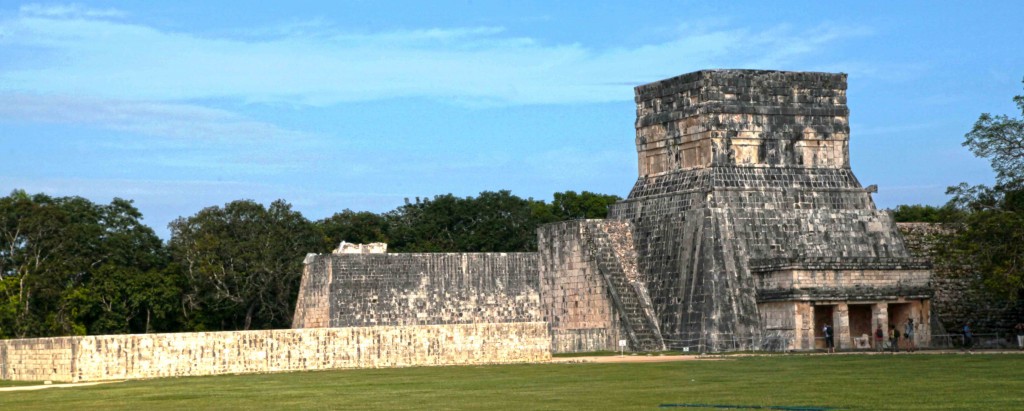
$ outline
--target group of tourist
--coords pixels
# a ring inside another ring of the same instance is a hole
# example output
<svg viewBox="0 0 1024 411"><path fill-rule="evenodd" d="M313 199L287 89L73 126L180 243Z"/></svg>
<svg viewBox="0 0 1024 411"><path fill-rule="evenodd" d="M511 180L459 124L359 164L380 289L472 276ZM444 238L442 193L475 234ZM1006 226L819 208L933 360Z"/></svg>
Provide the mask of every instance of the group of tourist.
<svg viewBox="0 0 1024 411"><path fill-rule="evenodd" d="M916 351L915 332L915 326L913 318L908 318L904 326L904 330L902 336L907 351L910 352ZM889 324L889 335L888 348L894 353L899 351L901 335L895 324ZM885 335L881 325L878 325L874 333L876 350L880 352L887 346L884 341Z"/></svg>
<svg viewBox="0 0 1024 411"><path fill-rule="evenodd" d="M904 326L904 330L902 334L897 330L895 324L890 324L889 341L888 346L894 352L898 352L901 336L904 341L904 345L908 351L912 352L917 349L915 339L915 325L912 318L908 318ZM827 353L835 353L835 345L834 330L831 324L826 323L823 328L823 332ZM880 324L875 331L875 346L878 351L882 351L885 346L884 339L885 335Z"/></svg>
<svg viewBox="0 0 1024 411"><path fill-rule="evenodd" d="M887 347L894 353L899 351L900 339L902 338L907 351L912 352L917 350L915 339L915 327L913 318L908 318L903 328L904 330L902 335L894 324L889 324L889 339L887 345L885 341L885 334L880 324L874 332L875 347L878 352L880 352ZM971 328L970 322L966 322L962 327L960 331L963 338L962 350L966 351L971 351L974 343L974 335ZM834 330L831 324L826 323L823 328L823 332L827 353L835 353L835 343ZM1019 322L1014 327L1017 341L1018 349L1024 350L1024 322Z"/></svg>

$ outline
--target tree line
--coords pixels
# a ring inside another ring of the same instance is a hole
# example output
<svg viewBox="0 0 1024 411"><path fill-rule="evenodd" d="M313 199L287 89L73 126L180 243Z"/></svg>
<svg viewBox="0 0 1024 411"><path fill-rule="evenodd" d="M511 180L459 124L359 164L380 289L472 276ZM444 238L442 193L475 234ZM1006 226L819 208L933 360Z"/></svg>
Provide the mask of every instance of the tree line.
<svg viewBox="0 0 1024 411"><path fill-rule="evenodd" d="M621 199L617 196L573 191L555 193L553 202L521 198L508 191L484 192L475 197L459 197L449 194L414 200L385 213L345 210L315 222L306 218L283 199L264 205L248 199L205 208L192 215L170 222L170 238L165 242L141 222L142 216L130 200L116 198L108 204L97 204L80 197L56 197L17 190L0 199L0 339L70 335L289 328L301 277L303 256L309 252L327 253L343 241L356 243L385 242L395 252L444 252L535 251L537 227L545 223L582 218L605 218L608 206Z"/></svg>

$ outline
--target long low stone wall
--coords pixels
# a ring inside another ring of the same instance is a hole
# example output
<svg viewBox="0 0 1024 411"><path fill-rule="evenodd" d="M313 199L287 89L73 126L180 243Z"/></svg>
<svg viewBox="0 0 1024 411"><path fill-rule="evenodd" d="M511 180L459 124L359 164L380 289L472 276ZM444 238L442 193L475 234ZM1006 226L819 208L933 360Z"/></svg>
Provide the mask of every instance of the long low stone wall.
<svg viewBox="0 0 1024 411"><path fill-rule="evenodd" d="M312 370L537 362L550 360L550 340L546 322L494 323L301 329L163 334L112 335L32 339L0 340L0 379L30 381L90 381Z"/></svg>

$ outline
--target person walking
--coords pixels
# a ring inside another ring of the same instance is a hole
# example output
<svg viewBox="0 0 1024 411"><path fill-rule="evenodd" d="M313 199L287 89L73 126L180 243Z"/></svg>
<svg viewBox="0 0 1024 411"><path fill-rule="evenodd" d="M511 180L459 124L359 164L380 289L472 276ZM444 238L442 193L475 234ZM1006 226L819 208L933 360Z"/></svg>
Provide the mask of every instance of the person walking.
<svg viewBox="0 0 1024 411"><path fill-rule="evenodd" d="M1016 335L1019 349L1024 350L1024 322L1020 322L1015 325Z"/></svg>
<svg viewBox="0 0 1024 411"><path fill-rule="evenodd" d="M830 324L826 323L823 329L827 351L827 353L834 353L835 351L834 336L834 332L833 328Z"/></svg>
<svg viewBox="0 0 1024 411"><path fill-rule="evenodd" d="M875 337L876 351L882 352L883 348L884 332L880 323L875 330Z"/></svg>
<svg viewBox="0 0 1024 411"><path fill-rule="evenodd" d="M973 334L970 327L970 323L966 322L962 329L963 339L964 340L963 349L968 352L972 352L973 340Z"/></svg>
<svg viewBox="0 0 1024 411"><path fill-rule="evenodd" d="M906 341L907 351L912 353L916 348L916 344L914 338L915 331L913 318L908 318L903 335Z"/></svg>

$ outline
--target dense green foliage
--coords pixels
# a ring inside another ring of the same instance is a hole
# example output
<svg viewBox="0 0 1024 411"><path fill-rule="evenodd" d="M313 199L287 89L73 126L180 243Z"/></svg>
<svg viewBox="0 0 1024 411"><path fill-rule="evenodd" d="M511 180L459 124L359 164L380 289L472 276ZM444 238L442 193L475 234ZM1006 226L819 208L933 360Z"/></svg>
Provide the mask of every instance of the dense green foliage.
<svg viewBox="0 0 1024 411"><path fill-rule="evenodd" d="M178 284L174 274L167 271L168 260L160 240L151 229L140 223L141 214L127 200L115 199L108 205L98 205L79 197L54 198L42 194L30 195L22 191L16 191L0 199L0 332L0 337L21 337L94 333L122 333L174 329L175 325L169 314L177 304Z"/></svg>
<svg viewBox="0 0 1024 411"><path fill-rule="evenodd" d="M951 221L957 229L951 246L959 255L969 259L974 269L983 276L983 281L990 289L1003 293L1011 298L1017 298L1024 290L1024 119L986 113L981 115L971 131L966 134L964 145L976 155L989 160L996 175L996 184L991 187L984 185L971 186L965 183L949 188L947 193L953 196L947 207L960 211ZM1024 114L1024 96L1019 95L1013 99Z"/></svg>
<svg viewBox="0 0 1024 411"><path fill-rule="evenodd" d="M187 284L183 297L183 314L189 330L210 330L264 328L286 328L290 326L302 270L302 256L320 246L320 238L314 225L284 201L279 200L266 207L249 200L230 202L223 207L209 207L190 217L177 219L170 224L171 236L168 246L173 260L181 269Z"/></svg>
<svg viewBox="0 0 1024 411"><path fill-rule="evenodd" d="M914 222L937 223L948 221L949 215L953 211L947 208L925 205L899 205L893 212L893 217L896 222Z"/></svg>
<svg viewBox="0 0 1024 411"><path fill-rule="evenodd" d="M346 210L318 222L324 232L326 248L335 247L343 240L351 243L388 242L390 250L401 252L497 252L532 251L536 249L536 230L540 225L552 222L584 218L605 218L609 206L620 200L619 196L598 194L585 191L581 193L571 191L554 194L554 201L549 204L543 201L519 198L508 191L481 192L477 197L462 198L449 194L409 201L391 212L379 214Z"/></svg>
<svg viewBox="0 0 1024 411"><path fill-rule="evenodd" d="M355 243L388 242L393 251L528 251L536 249L536 228L542 224L572 218L603 218L618 197L584 192L556 193L552 203L518 197L507 191L485 192L476 197L459 198L449 194L411 201L391 211L379 214L346 210L319 221L311 222L281 199L266 206L246 199L204 209L191 216L178 218L170 224L171 236L166 245L141 220L141 213L128 200L116 199L104 206L79 197L53 197L16 190L0 200L0 338L92 334L280 328L289 327L301 276L302 260L306 253L330 251L342 241Z"/></svg>
<svg viewBox="0 0 1024 411"><path fill-rule="evenodd" d="M125 382L86 387L0 393L0 408L26 410L132 409L136 410L189 409L246 410L261 409L462 410L652 410L663 404L706 404L718 407L677 409L716 409L740 407L800 406L850 410L973 410L982 409L1003 410L1024 409L1024 356L1020 355L785 355L761 357L727 357L720 359L657 363L508 365L451 367L424 367L163 379Z"/></svg>

